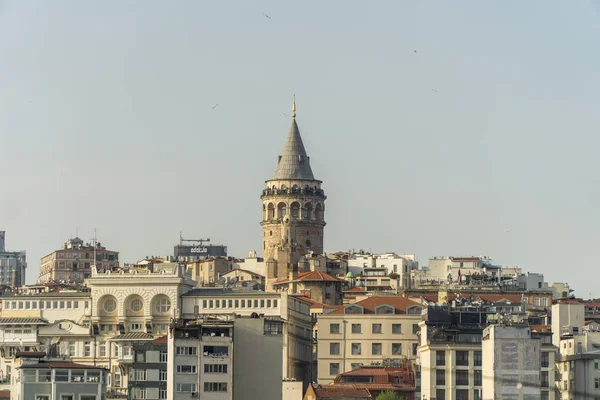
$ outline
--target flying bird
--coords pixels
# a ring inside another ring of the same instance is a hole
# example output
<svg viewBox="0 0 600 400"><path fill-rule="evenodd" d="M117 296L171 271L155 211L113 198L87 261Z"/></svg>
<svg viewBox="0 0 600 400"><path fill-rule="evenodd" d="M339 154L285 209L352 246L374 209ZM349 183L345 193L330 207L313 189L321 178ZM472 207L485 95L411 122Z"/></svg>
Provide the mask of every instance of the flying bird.
<svg viewBox="0 0 600 400"><path fill-rule="evenodd" d="M438 92L440 91L436 89L432 89L433 92Z"/></svg>
<svg viewBox="0 0 600 400"><path fill-rule="evenodd" d="M413 49L414 53L418 53L417 52L416 48L414 51Z"/></svg>
<svg viewBox="0 0 600 400"><path fill-rule="evenodd" d="M220 104L215 104L212 108L213 110L217 108L219 105Z"/></svg>
<svg viewBox="0 0 600 400"><path fill-rule="evenodd" d="M268 15L266 13L262 13L262 15L271 20L273 19Z"/></svg>

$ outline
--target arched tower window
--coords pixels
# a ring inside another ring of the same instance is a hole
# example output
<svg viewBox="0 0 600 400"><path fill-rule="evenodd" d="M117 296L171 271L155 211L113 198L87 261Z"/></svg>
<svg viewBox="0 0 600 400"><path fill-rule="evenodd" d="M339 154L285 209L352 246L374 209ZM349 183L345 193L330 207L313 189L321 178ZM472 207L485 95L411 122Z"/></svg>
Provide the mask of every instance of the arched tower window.
<svg viewBox="0 0 600 400"><path fill-rule="evenodd" d="M300 206L298 202L293 202L290 207L291 217L295 219L298 219L300 216Z"/></svg>
<svg viewBox="0 0 600 400"><path fill-rule="evenodd" d="M267 220L271 220L275 219L275 207L273 203L269 203L267 209Z"/></svg>
<svg viewBox="0 0 600 400"><path fill-rule="evenodd" d="M312 219L313 209L313 207L311 203L306 203L303 208L302 211L302 219L307 220L308 220Z"/></svg>
<svg viewBox="0 0 600 400"><path fill-rule="evenodd" d="M279 203L277 207L277 217L278 219L282 218L286 215L287 211L287 209L286 204L282 202L283 203Z"/></svg>
<svg viewBox="0 0 600 400"><path fill-rule="evenodd" d="M322 221L323 219L323 209L320 203L319 202L316 206L315 211L315 219L318 221Z"/></svg>
<svg viewBox="0 0 600 400"><path fill-rule="evenodd" d="M265 205L263 203L263 221L266 220L267 220L267 209Z"/></svg>

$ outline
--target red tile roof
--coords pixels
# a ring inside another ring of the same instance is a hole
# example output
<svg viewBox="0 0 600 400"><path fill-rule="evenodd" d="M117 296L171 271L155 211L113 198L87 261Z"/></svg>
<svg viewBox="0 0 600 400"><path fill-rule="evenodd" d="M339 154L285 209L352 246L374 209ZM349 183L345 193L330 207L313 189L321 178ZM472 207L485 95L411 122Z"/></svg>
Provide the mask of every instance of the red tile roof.
<svg viewBox="0 0 600 400"><path fill-rule="evenodd" d="M360 292L364 293L367 291L361 287L355 286L349 289L344 291L345 292Z"/></svg>
<svg viewBox="0 0 600 400"><path fill-rule="evenodd" d="M403 367L398 367L364 366L337 376L334 380L334 384L351 384L357 388L365 388L371 390L385 390L389 389L398 391L401 390L406 391L415 390L416 386L413 372L409 365L405 364ZM351 377L372 377L372 382L367 383L359 382L353 382Z"/></svg>
<svg viewBox="0 0 600 400"><path fill-rule="evenodd" d="M298 273L298 278L294 281L298 282L307 281L322 281L339 282L343 282L342 280L332 276L332 275L323 272L315 271L301 273ZM289 278L285 278L277 281L274 285L281 284L289 282Z"/></svg>
<svg viewBox="0 0 600 400"><path fill-rule="evenodd" d="M167 344L168 342L168 338L167 336L163 336L158 338L157 338L151 341L150 343L157 344Z"/></svg>
<svg viewBox="0 0 600 400"><path fill-rule="evenodd" d="M314 385L313 388L317 399L372 399L371 393L366 389L362 388L358 388L348 385Z"/></svg>
<svg viewBox="0 0 600 400"><path fill-rule="evenodd" d="M312 307L319 308L330 307L330 306L323 303L317 301L305 296L302 296L298 298L305 301L306 301L311 304L311 309Z"/></svg>
<svg viewBox="0 0 600 400"><path fill-rule="evenodd" d="M407 308L414 306L423 307L422 305L407 298L408 297L394 296L372 296L352 304L363 307L363 314L375 314L376 308L382 305L388 305L394 307L396 314L404 314L407 312ZM344 314L344 307L329 313L327 314Z"/></svg>

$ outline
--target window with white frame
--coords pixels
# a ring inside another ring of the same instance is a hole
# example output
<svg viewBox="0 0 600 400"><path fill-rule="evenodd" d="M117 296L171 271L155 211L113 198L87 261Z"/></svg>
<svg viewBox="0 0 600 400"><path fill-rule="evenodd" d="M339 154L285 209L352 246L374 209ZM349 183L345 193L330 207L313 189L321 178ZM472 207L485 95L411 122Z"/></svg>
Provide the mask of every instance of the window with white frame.
<svg viewBox="0 0 600 400"><path fill-rule="evenodd" d="M196 384L184 383L177 383L176 386L176 392L197 392L197 388Z"/></svg>
<svg viewBox="0 0 600 400"><path fill-rule="evenodd" d="M193 374L197 373L197 369L196 365L177 365L176 368L176 372L182 374Z"/></svg>

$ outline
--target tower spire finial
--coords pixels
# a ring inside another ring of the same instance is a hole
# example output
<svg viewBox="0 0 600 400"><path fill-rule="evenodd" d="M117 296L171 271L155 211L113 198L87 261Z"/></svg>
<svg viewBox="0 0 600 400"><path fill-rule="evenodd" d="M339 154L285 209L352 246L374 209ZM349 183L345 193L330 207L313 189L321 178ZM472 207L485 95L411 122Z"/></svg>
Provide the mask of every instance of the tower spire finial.
<svg viewBox="0 0 600 400"><path fill-rule="evenodd" d="M292 116L292 118L295 118L296 116L296 106L295 93L293 96Z"/></svg>

